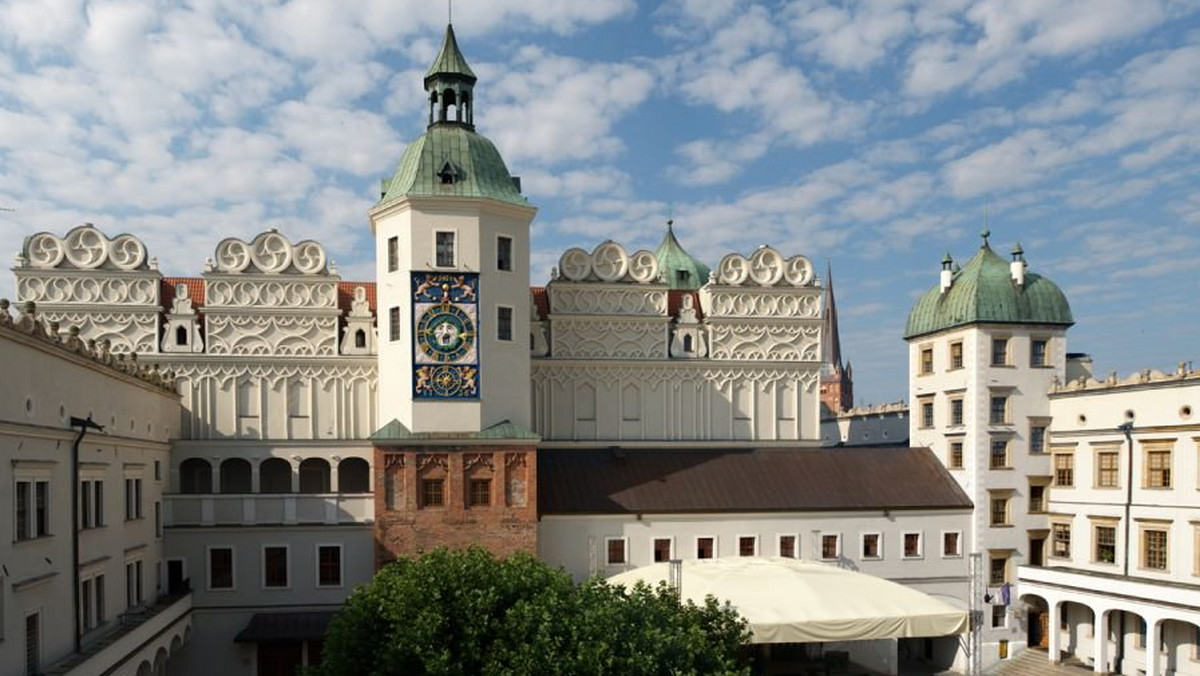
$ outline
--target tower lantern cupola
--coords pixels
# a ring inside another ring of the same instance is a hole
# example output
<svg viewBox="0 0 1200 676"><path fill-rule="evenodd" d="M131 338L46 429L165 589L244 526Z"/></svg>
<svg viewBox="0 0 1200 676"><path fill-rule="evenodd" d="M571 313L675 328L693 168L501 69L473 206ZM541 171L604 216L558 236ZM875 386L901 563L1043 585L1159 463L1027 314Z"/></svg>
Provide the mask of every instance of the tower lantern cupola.
<svg viewBox="0 0 1200 676"><path fill-rule="evenodd" d="M424 79L424 86L428 94L429 106L429 125L448 124L458 124L473 130L473 118L474 108L473 87L477 79L459 48L452 25L448 24L440 50Z"/></svg>

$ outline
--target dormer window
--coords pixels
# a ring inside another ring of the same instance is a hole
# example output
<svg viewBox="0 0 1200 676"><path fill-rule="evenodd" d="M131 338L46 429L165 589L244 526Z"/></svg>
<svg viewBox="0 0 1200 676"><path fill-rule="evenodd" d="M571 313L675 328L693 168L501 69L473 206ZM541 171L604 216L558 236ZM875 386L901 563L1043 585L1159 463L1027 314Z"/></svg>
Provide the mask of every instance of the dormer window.
<svg viewBox="0 0 1200 676"><path fill-rule="evenodd" d="M440 183L444 186L453 185L457 182L459 175L458 171L451 162L447 161L443 165L437 174L440 179Z"/></svg>
<svg viewBox="0 0 1200 676"><path fill-rule="evenodd" d="M677 270L676 273L676 280L679 285L684 286L688 285L690 282L690 272L686 270Z"/></svg>

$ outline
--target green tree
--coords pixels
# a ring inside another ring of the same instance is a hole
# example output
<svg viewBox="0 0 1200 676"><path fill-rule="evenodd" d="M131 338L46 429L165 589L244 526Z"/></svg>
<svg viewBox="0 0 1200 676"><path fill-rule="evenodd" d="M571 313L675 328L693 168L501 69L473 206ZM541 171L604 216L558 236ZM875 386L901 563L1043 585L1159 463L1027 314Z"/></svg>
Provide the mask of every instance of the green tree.
<svg viewBox="0 0 1200 676"><path fill-rule="evenodd" d="M420 557L400 559L381 570L370 583L356 590L333 621L326 636L322 665L312 672L318 676L464 675L624 675L748 674L739 650L748 638L745 623L730 606L709 599L702 605L680 602L678 595L664 584L654 588L641 584L630 591L595 579L576 586L567 574L523 553L500 560L481 548L462 551L438 550Z"/></svg>

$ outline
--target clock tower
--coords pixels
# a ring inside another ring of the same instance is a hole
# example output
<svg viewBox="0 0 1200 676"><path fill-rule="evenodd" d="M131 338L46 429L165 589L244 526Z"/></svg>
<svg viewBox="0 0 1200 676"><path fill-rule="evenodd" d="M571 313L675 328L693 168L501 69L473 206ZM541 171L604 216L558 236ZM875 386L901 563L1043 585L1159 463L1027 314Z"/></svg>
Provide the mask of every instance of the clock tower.
<svg viewBox="0 0 1200 676"><path fill-rule="evenodd" d="M379 420L386 424L371 437L376 442L377 552L380 561L434 547L482 544L502 554L517 550L536 551L536 436L531 433L529 244L530 226L536 210L521 193L519 179L512 177L494 144L474 131L476 77L458 46L452 26L447 26L443 43L424 80L428 110L428 130L408 147L393 177L383 182L380 201L368 212L376 246L379 335Z"/></svg>

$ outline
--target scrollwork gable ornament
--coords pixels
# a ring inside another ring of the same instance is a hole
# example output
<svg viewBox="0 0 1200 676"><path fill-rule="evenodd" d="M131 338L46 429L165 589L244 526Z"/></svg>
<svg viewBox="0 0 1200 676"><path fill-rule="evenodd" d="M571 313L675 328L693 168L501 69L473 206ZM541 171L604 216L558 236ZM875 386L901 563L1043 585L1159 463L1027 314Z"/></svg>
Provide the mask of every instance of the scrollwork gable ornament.
<svg viewBox="0 0 1200 676"><path fill-rule="evenodd" d="M215 252L213 266L216 272L230 274L246 273L320 275L331 274L327 266L327 256L323 247L315 241L306 240L293 245L285 236L273 229L259 234L249 242L234 238L226 238L219 243Z"/></svg>
<svg viewBox="0 0 1200 676"><path fill-rule="evenodd" d="M557 275L551 275L555 281L651 284L661 283L658 259L652 252L640 250L631 255L619 244L609 239L596 247L590 254L583 249L576 247L567 250L561 255L557 269Z"/></svg>
<svg viewBox="0 0 1200 676"><path fill-rule="evenodd" d="M147 250L142 240L129 234L121 234L111 239L92 224L86 223L72 229L63 238L48 232L38 233L26 239L21 256L34 269L69 269L92 270L101 269L125 271L149 270Z"/></svg>
<svg viewBox="0 0 1200 676"><path fill-rule="evenodd" d="M714 279L709 282L724 286L747 286L770 287L780 286L801 287L814 285L815 281L811 261L800 254L787 260L776 250L767 246L762 246L747 258L737 253L728 254L722 259L714 272Z"/></svg>

